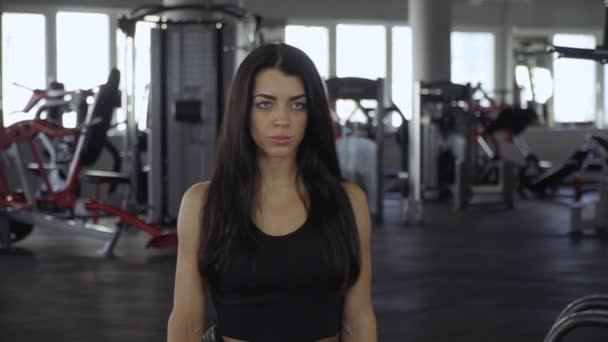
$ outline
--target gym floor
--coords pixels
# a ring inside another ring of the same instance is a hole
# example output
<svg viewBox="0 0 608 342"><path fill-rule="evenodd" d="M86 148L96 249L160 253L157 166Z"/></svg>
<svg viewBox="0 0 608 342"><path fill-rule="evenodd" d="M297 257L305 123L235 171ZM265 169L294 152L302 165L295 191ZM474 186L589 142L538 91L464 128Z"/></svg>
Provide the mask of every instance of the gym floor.
<svg viewBox="0 0 608 342"><path fill-rule="evenodd" d="M396 218L397 203L389 204L386 222L373 230L373 299L378 322L379 342L423 341L446 342L450 341L541 342L560 311L572 300L593 293L608 293L608 241L589 237L573 240L567 236L569 215L564 207L553 204L519 200L513 212L491 207L473 207L462 213L454 212L447 204L426 206L427 224L404 227ZM113 341L164 341L166 321L171 308L175 255L171 253L143 250L144 236L125 234L117 247L117 259L107 260L94 255L100 241L37 228L13 253L0 255L0 341ZM607 341L608 334L593 328L585 328L568 336L564 341Z"/></svg>

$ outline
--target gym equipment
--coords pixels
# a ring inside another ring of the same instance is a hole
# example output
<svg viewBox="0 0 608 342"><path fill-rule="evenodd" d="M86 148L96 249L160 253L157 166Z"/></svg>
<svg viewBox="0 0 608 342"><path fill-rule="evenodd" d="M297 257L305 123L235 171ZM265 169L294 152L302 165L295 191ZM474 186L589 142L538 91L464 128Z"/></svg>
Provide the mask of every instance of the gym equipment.
<svg viewBox="0 0 608 342"><path fill-rule="evenodd" d="M396 106L385 99L384 92L384 79L373 80L353 77L339 78L335 77L327 80L326 82L330 107L334 108L337 100L353 100L358 109L366 116L367 121L361 130L363 134L357 134L357 124L352 124L347 120L344 129L351 129L355 134L347 132L335 142L342 172L346 178L350 179L359 184L364 190L369 198L371 214L377 222L381 222L384 218L383 202L386 189L386 182L391 180L396 181L398 187L408 178L403 165L407 165L407 148L401 148L401 164L398 170L385 170L384 150L386 137L394 137L402 140L402 145L406 145L407 137L398 137L404 132L399 130L390 133L386 119L388 113L399 115L402 120L402 127L407 127L407 122L400 110ZM375 108L366 107L363 102L370 100L375 101ZM375 169L369 166L375 164Z"/></svg>
<svg viewBox="0 0 608 342"><path fill-rule="evenodd" d="M32 89L19 84L14 84L29 90L33 93L22 111L26 113L36 107L40 102L45 101L36 110L34 119L43 119L59 126L63 126L63 115L71 111L76 112L76 126L80 125L85 121L89 106L88 101L94 96L94 88L66 91L63 84L53 80L46 89ZM57 191L66 187L66 165L70 163L73 158L76 145L76 136L67 136L60 139L50 137L46 135L39 135L35 137L44 145L43 155L49 159L47 166L51 186ZM121 167L121 159L120 152L107 138L101 144L110 154L113 161L113 172L119 172ZM37 165L31 164L27 168L36 174L38 169ZM38 191L46 191L46 184L43 183ZM111 194L117 186L113 185L108 189Z"/></svg>
<svg viewBox="0 0 608 342"><path fill-rule="evenodd" d="M500 147L494 136L498 131L505 135L505 141L513 144L519 152L524 160L524 165L519 166L518 177L519 181L517 187L519 192L522 197L527 197L524 190L529 187L534 179L545 172L551 166L548 162L540 161L538 157L531 152L531 149L525 140L521 135L529 125L533 123L537 117L536 112L530 108L514 108L497 106L493 100L484 94L484 98L490 101L491 106L485 107L478 104L474 106L477 136L477 139L481 146L484 153L481 155L481 174L482 179L489 179L492 183L496 182L498 172L495 165L488 163L488 159L496 161L503 159Z"/></svg>
<svg viewBox="0 0 608 342"><path fill-rule="evenodd" d="M592 135L587 138L588 142L575 151L569 159L562 165L555 165L549 162L540 160L531 150L525 139L521 135L525 129L537 120L537 115L532 108L505 108L496 106L494 101L484 93L484 98L492 105L485 107L479 104L475 105L475 116L477 124L478 140L483 148L482 162L478 163L482 166L482 178L495 178L496 170L485 167L486 163L483 159L489 159L498 160L502 158L499 146L492 135L499 131L505 133L507 142L513 143L524 160L524 165L519 167L518 177L519 181L518 190L522 197L527 198L527 194L531 192L538 197L543 198L556 196L557 191L570 177L576 200L578 201L585 190L581 184L586 181L597 182L598 177L608 164L608 141L601 137Z"/></svg>
<svg viewBox="0 0 608 342"><path fill-rule="evenodd" d="M409 155L410 193L408 201L407 218L408 222L420 222L423 218L423 200L433 198L443 198L452 196L455 208L461 210L471 204L474 197L500 196L499 203L508 208L513 207L513 194L512 166L510 162L497 158L496 151L491 149L488 139L486 124L480 117L475 115L472 97L474 90L469 84L461 85L448 82L417 82L414 88L414 110L409 133ZM493 181L488 181L488 173L489 169L494 170ZM483 204L492 203L484 199Z"/></svg>
<svg viewBox="0 0 608 342"><path fill-rule="evenodd" d="M557 342L562 340L569 332L582 327L592 326L608 328L608 296L604 295L591 295L576 300L569 304L560 314L544 340L546 342Z"/></svg>
<svg viewBox="0 0 608 342"><path fill-rule="evenodd" d="M127 53L133 57L135 28L138 21L149 21L151 16L157 17L151 39L151 70L149 126L147 161L147 189L148 197L146 205L149 221L164 224L174 224L177 218L181 196L191 184L209 178L215 155L216 146L227 87L240 60L242 52L254 48L261 17L232 4L212 5L142 6L119 20L119 27L127 37ZM127 164L132 176L131 185L135 188L140 186L134 170L142 170L139 159L135 157L139 152L133 102L127 109ZM134 59L127 58L127 70L133 70ZM126 98L131 100L135 89L127 88ZM136 199L132 198L128 201L135 207Z"/></svg>
<svg viewBox="0 0 608 342"><path fill-rule="evenodd" d="M45 120L37 119L20 122L3 129L0 133L0 149L4 150L17 174L21 188L17 189L12 188L8 180L9 168L5 162L0 168L0 204L2 208L2 218L10 224L0 224L0 229L4 229L2 245L8 245L24 237L33 226L53 227L70 231L84 233L107 240L102 253L106 256L111 256L122 230L128 225L144 231L152 236L146 247L167 247L176 245L177 239L175 234L167 233L160 228L147 223L135 215L119 207L103 202L100 198L100 188L102 184L120 184L129 183L129 175L114 172L93 170L81 171L83 167L93 165L101 153L106 135L110 125L114 110L121 102L118 88L120 77L119 71L113 68L106 84L100 88L93 107L80 127L72 129L67 129ZM73 160L70 164L66 189L55 190L50 186L47 167L34 141L38 135L47 135L54 138L60 138L71 135L78 135L78 141ZM38 179L47 185L46 192L33 194L25 172L24 156L20 145L24 143L28 145L39 172ZM96 186L95 198L83 199L77 197L76 186L81 175ZM99 221L102 215L114 219L110 225Z"/></svg>
<svg viewBox="0 0 608 342"><path fill-rule="evenodd" d="M549 47L549 52L556 53L561 58L567 58L582 59L593 60L603 64L608 63L608 0L604 0L605 11L604 28L602 45L597 46L596 49L589 49L555 46Z"/></svg>
<svg viewBox="0 0 608 342"><path fill-rule="evenodd" d="M581 202L570 205L570 212L571 216L570 223L570 235L575 238L583 235L585 230L593 230L597 236L605 236L608 229L608 180L604 179L599 182L599 199L593 203L583 203ZM583 210L588 207L592 207L593 214L591 219L583 219Z"/></svg>
<svg viewBox="0 0 608 342"><path fill-rule="evenodd" d="M573 187L575 200L578 201L584 193L583 182L588 181L595 183L601 180L605 176L608 166L608 141L600 136L590 135L587 139L587 143L574 151L567 161L562 165L552 167L539 174L530 173L521 179L525 188L535 193L538 197L545 198L555 195L557 189L568 180L572 178L571 182Z"/></svg>
<svg viewBox="0 0 608 342"><path fill-rule="evenodd" d="M94 95L92 89L85 90L67 91L62 83L54 81L49 84L48 89L33 89L20 84L14 83L14 85L31 91L32 95L21 112L27 113L35 107L41 101L45 102L36 110L35 118L41 118L44 112L47 116L43 119L51 120L60 125L62 124L62 117L64 113L73 110L77 113L77 124L82 122L86 115L88 107L87 97ZM66 95L71 98L66 99Z"/></svg>
<svg viewBox="0 0 608 342"><path fill-rule="evenodd" d="M606 219L608 216L608 208L606 194L606 178L600 181L600 199L595 205L595 218L585 221L582 218L582 210L589 204L576 204L571 207L571 236L577 236L581 235L583 230L590 227L598 232L603 232L608 226ZM549 52L556 53L561 58L569 58L593 60L602 64L608 63L608 0L604 0L605 13L604 20L604 28L602 44L593 49L587 49L555 46L549 47ZM584 160L586 156L584 150L578 153L578 160L573 156L570 165L565 166L561 173L566 173L578 166L582 167L580 160ZM608 143L600 137L592 137L591 140L601 147L603 154L608 150ZM604 173L604 178L606 177L606 173ZM561 174L557 174L555 178Z"/></svg>

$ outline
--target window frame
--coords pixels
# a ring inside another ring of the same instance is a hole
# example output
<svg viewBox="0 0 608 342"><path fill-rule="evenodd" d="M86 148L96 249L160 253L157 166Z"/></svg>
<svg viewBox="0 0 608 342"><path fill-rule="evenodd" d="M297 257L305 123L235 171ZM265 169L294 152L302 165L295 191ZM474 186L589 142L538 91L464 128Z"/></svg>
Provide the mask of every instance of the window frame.
<svg viewBox="0 0 608 342"><path fill-rule="evenodd" d="M109 21L108 29L109 39L109 68L117 67L116 48L116 37L115 33L118 28L117 24L118 18L131 10L129 7L112 7L114 8L95 6L46 5L20 4L9 3L2 5L1 13L12 13L39 14L45 16L46 48L46 66L45 85L57 78L57 63L58 59L57 52L57 13L62 12L96 13L108 15ZM3 110L2 95L2 87L0 83L0 110ZM2 62L0 53L0 82L2 79ZM0 124L4 125L3 117L0 117ZM0 37L2 33L0 27Z"/></svg>
<svg viewBox="0 0 608 342"><path fill-rule="evenodd" d="M549 115L547 124L548 128L556 129L567 128L574 126L579 127L588 127L592 126L599 129L608 128L608 108L604 108L604 90L608 91L608 80L604 76L604 71L603 67L600 63L596 63L596 111L593 124L589 125L585 125L580 123L568 122L555 122L554 117L554 96L547 102L550 106ZM534 37L545 36L549 42L552 42L554 35L559 34L591 35L595 37L597 45L602 41L603 32L599 30L579 29L568 28L560 29L526 29L518 28L515 33L520 37L532 36ZM550 65L552 74L554 73L553 63Z"/></svg>
<svg viewBox="0 0 608 342"><path fill-rule="evenodd" d="M117 52L116 41L117 19L132 9L128 7L76 6L64 5L40 5L7 3L2 6L2 12L41 14L45 16L46 30L46 68L47 72L46 83L57 76L56 31L56 16L58 12L80 12L99 13L108 15L110 20L109 31L109 54L110 67L117 67ZM451 32L486 32L493 33L495 38L494 67L495 65L494 85L495 89L501 89L510 84L513 79L510 68L514 66L509 50L512 46L503 44L503 36L510 38L512 34L523 35L529 34L538 35L546 35L550 40L556 33L571 34L587 34L594 35L597 42L601 42L603 35L602 30L576 29L538 29L518 28L506 29L501 26L473 25L462 25L454 24ZM384 25L386 32L386 69L385 88L387 99L392 98L392 26L411 26L409 21L389 20L385 21L373 20L302 19L294 18L287 18L286 25L320 26L328 29L329 35L329 77L334 77L336 73L336 30L337 24L371 25ZM604 93L608 88L608 81L604 74L604 67L597 63L596 82L596 125L600 128L608 127L608 98L604 99ZM552 112L549 121L549 127L567 126L568 124L555 124ZM1 95L2 88L0 84L0 105L2 100ZM3 75L0 70L0 80Z"/></svg>

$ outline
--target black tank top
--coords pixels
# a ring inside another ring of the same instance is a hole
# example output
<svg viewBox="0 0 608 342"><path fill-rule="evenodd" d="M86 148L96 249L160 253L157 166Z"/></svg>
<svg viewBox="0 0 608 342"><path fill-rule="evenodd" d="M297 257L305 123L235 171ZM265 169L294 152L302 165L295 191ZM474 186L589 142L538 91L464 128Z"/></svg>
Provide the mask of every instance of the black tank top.
<svg viewBox="0 0 608 342"><path fill-rule="evenodd" d="M250 342L310 342L337 335L340 331L345 297L337 292L340 282L338 275L331 271L323 256L324 250L320 234L309 218L305 223L292 233L282 236L270 236L263 232L252 223L252 228L257 236L257 250L248 255L236 255L225 272L215 276L211 283L210 289L217 316L216 329L216 336L224 336Z"/></svg>

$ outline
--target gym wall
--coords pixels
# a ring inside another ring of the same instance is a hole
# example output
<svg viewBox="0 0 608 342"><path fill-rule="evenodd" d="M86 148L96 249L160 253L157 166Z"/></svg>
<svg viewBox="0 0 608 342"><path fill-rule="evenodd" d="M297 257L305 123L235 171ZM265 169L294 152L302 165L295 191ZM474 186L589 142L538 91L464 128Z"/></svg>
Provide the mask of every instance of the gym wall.
<svg viewBox="0 0 608 342"><path fill-rule="evenodd" d="M604 11L597 11L598 0L535 0L527 1L513 0L509 1L487 0L479 0L480 5L472 5L473 1L463 0L452 0L454 4L452 12L454 26L496 28L506 25L526 29L540 29L551 30L555 29L600 30ZM408 0L359 1L343 0L332 0L332 6L327 6L326 0L310 0L305 2L298 0L241 0L242 5L253 11L263 14L267 19L350 20L370 20L407 21L408 13ZM3 0L1 6L6 10L12 10L21 6L33 5L38 6L67 6L132 9L143 4L161 4L163 0L92 0L88 1L78 0ZM571 15L575 10L578 15Z"/></svg>

